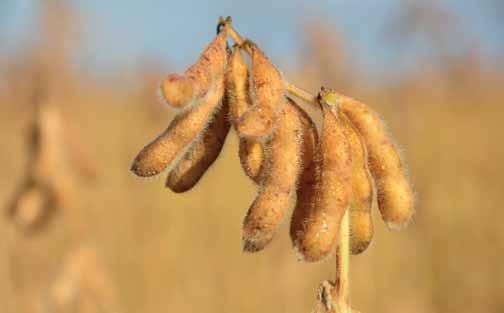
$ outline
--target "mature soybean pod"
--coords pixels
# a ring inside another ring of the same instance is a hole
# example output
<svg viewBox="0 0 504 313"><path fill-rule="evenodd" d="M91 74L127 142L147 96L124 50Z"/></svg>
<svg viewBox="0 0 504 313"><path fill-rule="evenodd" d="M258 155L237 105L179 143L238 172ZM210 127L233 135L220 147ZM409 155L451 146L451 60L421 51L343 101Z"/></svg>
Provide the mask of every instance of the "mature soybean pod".
<svg viewBox="0 0 504 313"><path fill-rule="evenodd" d="M303 110L298 107L298 110L302 125L303 135L302 149L301 154L302 170L297 187L297 196L296 203L291 220L290 229L290 237L297 251L297 243L304 234L305 224L315 202L316 189L319 179L320 172L319 163L320 159L319 154L319 140L317 130L315 125L309 116Z"/></svg>
<svg viewBox="0 0 504 313"><path fill-rule="evenodd" d="M407 225L411 218L414 212L412 189L405 175L403 164L399 154L390 136L387 132L384 125L376 113L364 104L348 97L338 95L340 102L342 112L348 117L365 141L368 155L369 168L374 179L377 191L377 199L380 212L383 219L388 225L390 229L399 229Z"/></svg>
<svg viewBox="0 0 504 313"><path fill-rule="evenodd" d="M256 183L259 184L262 176L262 171L264 163L264 149L262 143L252 138L241 138L239 144L239 156L242 167L246 175L250 178Z"/></svg>
<svg viewBox="0 0 504 313"><path fill-rule="evenodd" d="M177 193L185 192L194 187L207 170L219 156L230 128L228 116L228 106L225 101L220 109L215 115L201 138L187 151L183 157L175 167L169 174L166 181L166 187Z"/></svg>
<svg viewBox="0 0 504 313"><path fill-rule="evenodd" d="M295 109L299 117L301 123L302 131L302 136L301 163L303 169L312 168L314 164L314 160L316 156L317 145L319 141L317 130L315 124L311 118L292 98L286 97L289 104L291 106Z"/></svg>
<svg viewBox="0 0 504 313"><path fill-rule="evenodd" d="M323 123L320 144L320 173L315 187L313 204L300 212L301 216L296 217L299 226L290 233L295 235L294 245L299 257L303 260L311 262L319 261L325 257L336 247L341 221L350 203L351 189L351 176L352 164L349 144L342 121L341 114L337 105L331 105L325 102L323 96L320 100L323 112Z"/></svg>
<svg viewBox="0 0 504 313"><path fill-rule="evenodd" d="M243 114L249 109L252 104L249 92L249 71L246 63L241 54L241 50L239 46L235 45L233 48L229 61L225 76L226 80L226 94L229 104L229 117L234 128L236 129L237 123Z"/></svg>
<svg viewBox="0 0 504 313"><path fill-rule="evenodd" d="M226 90L227 98L229 103L230 119L236 131L238 122L241 117L251 106L251 101L249 91L249 74L247 66L241 54L239 46L235 46L231 55L226 73ZM259 184L259 179L264 157L263 147L261 142L253 138L248 138L241 136L238 132L239 138L239 155L241 164L247 176Z"/></svg>
<svg viewBox="0 0 504 313"><path fill-rule="evenodd" d="M300 119L295 109L284 100L281 104L281 108L278 118L278 125L271 139L266 143L265 156L265 171L259 189L258 195L249 209L243 225L243 251L253 252L261 250L271 241L279 225L289 210L291 199L296 189L296 185L301 165L300 154L302 138Z"/></svg>
<svg viewBox="0 0 504 313"><path fill-rule="evenodd" d="M372 240L374 231L371 211L374 192L374 188L372 178L368 168L367 157L367 153L364 141L348 119L343 113L342 118L350 145L352 158L352 177L351 181L352 187L352 195L349 209L350 219L350 248L352 254L359 254L366 250Z"/></svg>
<svg viewBox="0 0 504 313"><path fill-rule="evenodd" d="M272 132L275 126L276 117L280 103L284 101L285 86L281 75L279 71L262 51L252 42L246 41L243 46L250 51L252 63L252 76L254 95L255 95L254 104L247 112L245 112L238 122L237 127L238 132L243 136L256 138L259 137L263 138L269 136Z"/></svg>
<svg viewBox="0 0 504 313"><path fill-rule="evenodd" d="M213 115L220 106L224 88L224 81L222 76L213 85L205 97L201 99L199 104L188 111L182 112L174 118L167 129L158 137L142 149L133 162L131 169L136 175L144 177L152 176L159 173L169 166L173 166L178 157L184 154L187 148L190 148L192 143L196 143L202 133L207 127Z"/></svg>
<svg viewBox="0 0 504 313"><path fill-rule="evenodd" d="M210 89L213 83L223 75L227 62L226 39L227 33L224 27L221 31L204 50L197 61L185 71L184 75L175 74L171 74L166 77L161 84L160 90L163 97L171 107L178 109L186 108L198 103L198 100L206 94Z"/></svg>

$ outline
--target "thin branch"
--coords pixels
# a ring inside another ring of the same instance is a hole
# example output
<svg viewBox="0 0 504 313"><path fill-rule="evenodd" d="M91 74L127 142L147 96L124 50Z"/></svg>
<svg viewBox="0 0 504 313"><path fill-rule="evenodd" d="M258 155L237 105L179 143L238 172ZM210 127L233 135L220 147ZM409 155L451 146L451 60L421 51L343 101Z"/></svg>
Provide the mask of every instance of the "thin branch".
<svg viewBox="0 0 504 313"><path fill-rule="evenodd" d="M289 93L301 99L306 102L316 106L319 107L318 103L316 100L317 97L313 95L307 91L299 87L298 87L291 83L287 81L285 81L286 89Z"/></svg>

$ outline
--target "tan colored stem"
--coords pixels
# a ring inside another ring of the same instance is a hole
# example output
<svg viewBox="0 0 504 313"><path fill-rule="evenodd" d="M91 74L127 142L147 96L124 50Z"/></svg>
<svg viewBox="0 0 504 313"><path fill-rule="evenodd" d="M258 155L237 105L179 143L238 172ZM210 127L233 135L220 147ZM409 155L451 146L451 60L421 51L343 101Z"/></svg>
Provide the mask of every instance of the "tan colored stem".
<svg viewBox="0 0 504 313"><path fill-rule="evenodd" d="M359 313L358 311L351 308L349 296L350 290L349 285L350 261L350 235L349 231L350 223L350 217L348 209L342 218L339 235L340 237L338 245L336 249L336 276L335 281L323 281L320 286L316 305L311 313Z"/></svg>
<svg viewBox="0 0 504 313"><path fill-rule="evenodd" d="M349 285L350 261L350 256L349 211L347 210L343 217L340 229L340 238L336 254L336 274L335 287L333 290L334 294L333 296L336 302L336 305L338 309L338 313L351 313L352 311L350 306L349 295L350 290Z"/></svg>
<svg viewBox="0 0 504 313"><path fill-rule="evenodd" d="M290 83L287 81L285 81L286 90L291 94L301 99L306 102L314 105L318 107L319 107L317 102L316 100L316 96L313 95L307 91L301 88L294 85L294 84Z"/></svg>

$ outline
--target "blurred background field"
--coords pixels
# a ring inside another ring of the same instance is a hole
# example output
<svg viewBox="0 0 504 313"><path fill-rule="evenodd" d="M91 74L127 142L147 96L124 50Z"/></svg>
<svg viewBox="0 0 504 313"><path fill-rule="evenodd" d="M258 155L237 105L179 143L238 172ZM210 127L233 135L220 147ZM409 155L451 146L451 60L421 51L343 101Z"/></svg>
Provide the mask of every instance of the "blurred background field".
<svg viewBox="0 0 504 313"><path fill-rule="evenodd" d="M165 178L139 179L128 170L138 150L167 126L173 115L157 100L156 89L159 81L169 72L181 70L193 61L212 36L218 15L233 15L236 28L257 42L292 82L314 92L323 84L367 103L381 113L403 151L417 196L417 213L411 226L400 232L388 232L375 210L376 235L367 252L352 258L352 302L361 312L504 312L504 246L503 209L504 148L501 143L504 133L504 7L500 1L461 2L451 1L365 1L354 4L347 1L322 2L309 7L302 3L254 1L255 5L226 1L175 4L168 1L136 2L63 1L0 1L0 177L0 239L0 312L309 312L315 302L318 283L334 276L333 259L313 265L297 262L285 226L267 249L255 255L241 253L241 222L255 194L255 187L242 173L237 154L237 137L230 132L221 156L191 192L175 195L163 187ZM66 141L62 143L63 164L57 161L54 170L68 173L69 202L50 216L47 224L32 233L23 232L7 215L9 204L26 174L30 160L29 130L34 118L34 104L41 99L60 110ZM75 160L65 160L68 153Z"/></svg>

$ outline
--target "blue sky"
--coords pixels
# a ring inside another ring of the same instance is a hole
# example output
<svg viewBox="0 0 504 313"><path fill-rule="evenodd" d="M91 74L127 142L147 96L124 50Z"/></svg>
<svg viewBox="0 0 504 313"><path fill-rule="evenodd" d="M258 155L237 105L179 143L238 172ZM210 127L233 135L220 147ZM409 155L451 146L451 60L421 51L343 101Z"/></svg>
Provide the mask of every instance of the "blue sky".
<svg viewBox="0 0 504 313"><path fill-rule="evenodd" d="M409 53L402 55L383 35L385 26L402 0L365 0L357 1L345 0L311 1L262 0L246 1L221 0L217 1L117 0L70 0L83 16L81 22L87 46L79 55L80 62L97 71L114 71L120 68L134 66L139 59L153 58L165 64L172 64L176 69L182 68L196 58L201 49L213 35L216 21L219 15L232 15L236 26L241 32L260 44L274 60L282 64L296 61L294 52L302 44L303 25L320 18L347 38L352 55L356 56L360 63L377 72L393 58L408 58ZM488 53L495 55L504 53L504 23L498 23L504 16L492 3L500 0L461 1L453 0L439 0L456 13L463 23L464 31L478 39ZM1 0L4 4L0 8L0 41L6 41L11 49L22 46L34 33L36 28L35 13L41 0Z"/></svg>

